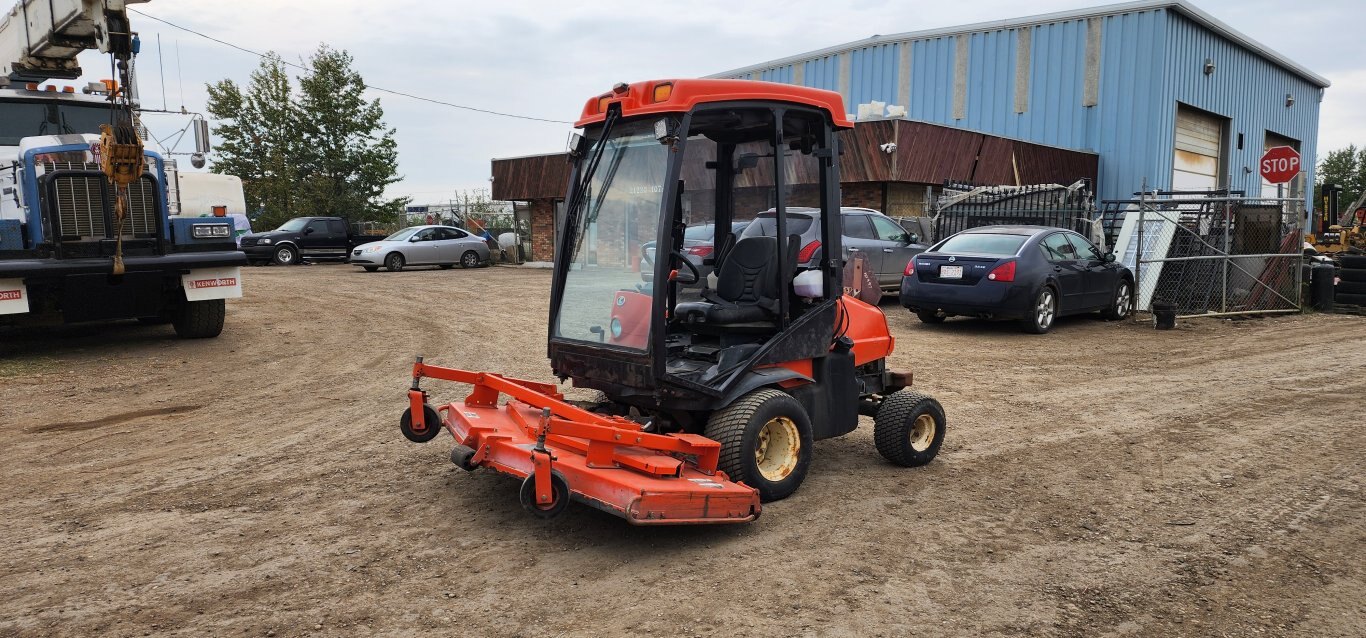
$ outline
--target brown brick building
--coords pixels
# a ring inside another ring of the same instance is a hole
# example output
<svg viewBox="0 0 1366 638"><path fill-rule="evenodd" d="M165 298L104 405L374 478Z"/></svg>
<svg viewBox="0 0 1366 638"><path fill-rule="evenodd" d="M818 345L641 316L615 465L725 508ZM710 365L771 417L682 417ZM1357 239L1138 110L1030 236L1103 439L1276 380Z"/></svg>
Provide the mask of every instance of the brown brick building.
<svg viewBox="0 0 1366 638"><path fill-rule="evenodd" d="M1096 179L1099 158L1093 154L1063 149L917 121L890 119L858 122L852 130L841 131L841 170L842 205L875 209L892 216L911 217L926 215L926 199L930 191L948 181L987 185L1070 184L1080 179ZM565 153L492 160L492 197L497 200L519 202L531 216L530 261L553 260L557 213L566 196L570 167ZM798 170L788 206L816 206L816 175ZM744 209L754 214L772 207L772 201L761 200L771 190L756 186L753 190L758 197L752 202L736 201L737 218L745 219Z"/></svg>

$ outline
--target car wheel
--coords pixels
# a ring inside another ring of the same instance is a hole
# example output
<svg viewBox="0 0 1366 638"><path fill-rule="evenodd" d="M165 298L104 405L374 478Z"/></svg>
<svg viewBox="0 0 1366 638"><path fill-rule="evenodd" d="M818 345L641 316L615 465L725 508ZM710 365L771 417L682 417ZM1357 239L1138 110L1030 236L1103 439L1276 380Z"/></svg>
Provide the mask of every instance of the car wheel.
<svg viewBox="0 0 1366 638"><path fill-rule="evenodd" d="M734 481L740 481L758 490L762 502L779 500L795 492L807 473L812 455L813 440L809 418L800 403L789 394L770 388L762 388L745 395L730 405L711 414L704 431L705 436L719 442L721 446L718 468Z"/></svg>
<svg viewBox="0 0 1366 638"><path fill-rule="evenodd" d="M461 258L461 264L462 268L476 268L482 263L476 251L466 251Z"/></svg>
<svg viewBox="0 0 1366 638"><path fill-rule="evenodd" d="M391 272L397 272L403 269L405 262L403 255L396 252L386 256L385 261L385 268Z"/></svg>
<svg viewBox="0 0 1366 638"><path fill-rule="evenodd" d="M1044 334L1051 328L1057 316L1057 310L1058 306L1056 293L1052 287L1046 285L1039 292L1030 308L1029 315L1022 320L1022 326L1025 331L1035 334Z"/></svg>
<svg viewBox="0 0 1366 638"><path fill-rule="evenodd" d="M363 267L366 272L371 272L371 273L379 271L379 267L375 266L365 266Z"/></svg>
<svg viewBox="0 0 1366 638"><path fill-rule="evenodd" d="M917 311L916 315L921 322L928 324L938 324L942 323L946 320L946 316L935 311Z"/></svg>
<svg viewBox="0 0 1366 638"><path fill-rule="evenodd" d="M1111 320L1118 320L1129 316L1132 309L1133 300L1131 284L1126 280L1121 280L1118 286L1114 297L1110 306L1102 312L1102 316L1106 319Z"/></svg>
<svg viewBox="0 0 1366 638"><path fill-rule="evenodd" d="M298 262L299 256L295 249L291 246L281 246L276 249L273 258L274 263L281 265L293 265Z"/></svg>

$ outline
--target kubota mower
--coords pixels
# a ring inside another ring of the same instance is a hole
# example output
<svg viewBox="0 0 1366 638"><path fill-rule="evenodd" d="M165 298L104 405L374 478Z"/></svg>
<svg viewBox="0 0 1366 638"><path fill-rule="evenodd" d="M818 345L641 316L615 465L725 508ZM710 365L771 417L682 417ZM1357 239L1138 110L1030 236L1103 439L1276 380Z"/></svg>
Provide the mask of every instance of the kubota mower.
<svg viewBox="0 0 1366 638"><path fill-rule="evenodd" d="M573 167L567 206L559 226L550 303L548 354L559 380L600 391L601 400L583 405L566 401L554 385L416 363L401 432L413 442L431 441L444 426L456 440L451 460L466 470L485 467L522 479L521 504L540 517L557 516L574 500L623 517L635 524L733 523L754 520L763 503L790 496L806 477L815 441L854 431L860 414L874 417L876 450L903 467L926 464L938 453L945 431L945 415L936 400L907 390L912 376L886 369L894 343L881 310L845 293L836 130L851 127L838 93L748 80L675 80L622 84L589 100L577 125L585 132L570 148ZM465 401L433 408L419 382L426 377L474 385ZM714 223L716 241L709 247L685 238L687 228ZM798 245L811 224L818 224L820 240ZM731 231L733 221L754 218L740 236ZM819 268L798 272L796 265L814 258Z"/></svg>

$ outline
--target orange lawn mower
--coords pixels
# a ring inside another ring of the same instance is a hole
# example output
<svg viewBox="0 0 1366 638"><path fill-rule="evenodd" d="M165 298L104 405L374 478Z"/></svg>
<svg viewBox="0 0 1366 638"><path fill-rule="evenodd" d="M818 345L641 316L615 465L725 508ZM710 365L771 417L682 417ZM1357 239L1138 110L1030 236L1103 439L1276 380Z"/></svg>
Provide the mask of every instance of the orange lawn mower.
<svg viewBox="0 0 1366 638"><path fill-rule="evenodd" d="M431 441L443 427L456 439L451 460L466 471L484 467L522 479L521 503L539 518L559 515L575 500L621 517L634 524L709 524L753 521L764 503L788 497L803 482L813 455L813 442L852 432L861 414L873 417L876 448L889 461L907 467L927 464L939 451L945 432L945 414L935 399L907 390L912 375L886 369L894 344L883 312L843 289L837 130L851 128L838 93L748 80L670 80L623 84L589 100L577 125L585 133L572 144L571 193L558 235L550 302L548 354L558 380L601 391L597 402L567 402L556 385L430 365L418 357L400 429L413 442ZM685 256L684 229L699 223L715 223L716 248L700 267ZM426 377L474 385L465 401L433 407L420 383ZM797 272L798 252L819 254L818 268ZM816 246L797 245L812 222L820 225ZM771 209L736 236L731 223ZM819 206L821 216L787 214L797 204Z"/></svg>

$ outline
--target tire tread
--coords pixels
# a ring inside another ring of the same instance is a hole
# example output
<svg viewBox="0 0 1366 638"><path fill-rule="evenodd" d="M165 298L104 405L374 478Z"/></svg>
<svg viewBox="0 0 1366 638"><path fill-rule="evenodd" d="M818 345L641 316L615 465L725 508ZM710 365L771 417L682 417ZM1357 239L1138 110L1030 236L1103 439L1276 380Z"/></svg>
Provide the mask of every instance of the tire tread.
<svg viewBox="0 0 1366 638"><path fill-rule="evenodd" d="M922 401L931 401L938 407L941 416L944 412L938 402L928 395L910 390L902 390L885 397L874 420L874 440L876 449L884 458L896 464L908 467L922 465L927 461L919 461L911 456L903 443L907 435L906 428L910 416ZM942 430L947 424L942 423L938 425ZM941 430L941 442L944 434Z"/></svg>
<svg viewBox="0 0 1366 638"><path fill-rule="evenodd" d="M177 335L183 338L191 339L212 338L220 335L225 321L225 301L221 299L192 302L183 302L173 313L172 322Z"/></svg>

